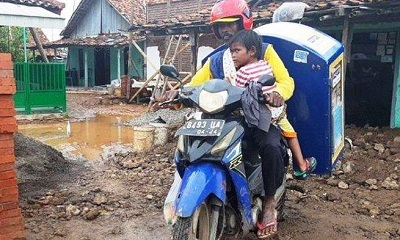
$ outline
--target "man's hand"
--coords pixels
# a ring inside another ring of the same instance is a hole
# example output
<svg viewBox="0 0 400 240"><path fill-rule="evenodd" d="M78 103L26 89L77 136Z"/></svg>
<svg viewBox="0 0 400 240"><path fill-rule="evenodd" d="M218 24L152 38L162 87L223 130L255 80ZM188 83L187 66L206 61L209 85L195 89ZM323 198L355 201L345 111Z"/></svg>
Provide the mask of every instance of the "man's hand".
<svg viewBox="0 0 400 240"><path fill-rule="evenodd" d="M265 97L268 104L274 107L279 107L283 105L284 104L284 100L282 96L277 92L273 92L271 93L266 95L266 97Z"/></svg>

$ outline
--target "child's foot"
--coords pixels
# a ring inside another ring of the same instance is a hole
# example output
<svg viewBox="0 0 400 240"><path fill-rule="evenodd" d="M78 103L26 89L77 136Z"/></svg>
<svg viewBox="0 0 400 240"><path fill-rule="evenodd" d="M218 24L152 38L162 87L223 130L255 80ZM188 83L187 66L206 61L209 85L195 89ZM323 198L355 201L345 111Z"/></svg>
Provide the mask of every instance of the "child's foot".
<svg viewBox="0 0 400 240"><path fill-rule="evenodd" d="M311 158L306 158L305 160L307 164L307 168L303 171L299 170L294 171L294 178L300 180L304 180L308 178L311 172L313 172L315 169L317 164L317 160L313 157L309 157Z"/></svg>

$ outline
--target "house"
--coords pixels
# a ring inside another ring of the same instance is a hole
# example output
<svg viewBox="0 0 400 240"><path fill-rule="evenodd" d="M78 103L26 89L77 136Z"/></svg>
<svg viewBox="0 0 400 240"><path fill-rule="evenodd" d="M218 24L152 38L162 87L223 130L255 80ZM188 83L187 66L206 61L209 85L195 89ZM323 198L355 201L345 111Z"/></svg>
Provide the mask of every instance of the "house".
<svg viewBox="0 0 400 240"><path fill-rule="evenodd" d="M49 62L53 62L62 61L66 56L66 54L63 48L53 49L48 48L43 50ZM32 34L28 34L28 49L32 50L32 52L31 61L36 62L43 62L44 60L42 56L38 52L36 49L38 48L36 43ZM42 45L50 42L46 35L44 33L41 28L34 28L33 30L35 33L38 39Z"/></svg>
<svg viewBox="0 0 400 240"><path fill-rule="evenodd" d="M141 1L137 0L120 1L118 0L82 0L72 15L66 27L61 33L62 39L44 44L44 48L68 48L67 69L67 75L72 78L72 85L89 87L110 84L112 80L117 79L128 73L129 45L128 33L127 30L131 25L135 25L144 20L144 7ZM143 78L144 60L142 55L137 51L132 51L132 67L129 72L132 77L138 79ZM145 37L133 37L142 48L144 41L140 42Z"/></svg>
<svg viewBox="0 0 400 240"><path fill-rule="evenodd" d="M393 0L341 0L337 1L321 0L317 1L303 1L309 6L305 11L303 18L297 21L320 30L343 42L345 46L345 58L347 62L346 70L345 93L346 123L350 124L363 125L400 127L400 44L397 44L400 35L400 2ZM209 24L209 18L212 4L208 5L208 0L198 1L190 0L153 4L148 4L147 9L147 21L140 25L132 25L130 30L148 36L147 45L156 44L162 46L161 42L155 43L152 39L168 35L179 35L184 34L189 35L191 43L193 43L191 54L191 68L181 65L179 71L190 71L197 62L198 49L205 46L216 48L220 43L213 37ZM285 1L253 0L248 3L252 8L255 26L271 23L274 11ZM193 13L181 12L182 5L190 6L197 11ZM163 8L163 15L158 9ZM165 54L160 50L161 55Z"/></svg>

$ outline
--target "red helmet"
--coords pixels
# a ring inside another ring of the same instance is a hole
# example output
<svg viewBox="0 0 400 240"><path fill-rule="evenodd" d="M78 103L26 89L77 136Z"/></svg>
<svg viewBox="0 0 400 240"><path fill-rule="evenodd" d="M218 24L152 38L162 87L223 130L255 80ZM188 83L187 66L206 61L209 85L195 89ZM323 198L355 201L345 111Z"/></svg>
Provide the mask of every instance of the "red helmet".
<svg viewBox="0 0 400 240"><path fill-rule="evenodd" d="M211 11L210 22L212 26L212 30L216 36L220 39L219 33L215 27L215 23L222 22L232 22L240 20L239 25L240 29L245 29L249 30L252 29L253 23L253 19L249 8L245 0L220 0L213 6Z"/></svg>

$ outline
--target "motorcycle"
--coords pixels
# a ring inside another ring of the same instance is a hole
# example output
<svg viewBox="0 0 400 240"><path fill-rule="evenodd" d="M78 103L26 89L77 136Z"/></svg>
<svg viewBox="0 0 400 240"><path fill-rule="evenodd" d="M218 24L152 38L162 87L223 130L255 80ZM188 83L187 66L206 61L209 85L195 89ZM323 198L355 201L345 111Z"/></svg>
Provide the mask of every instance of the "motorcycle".
<svg viewBox="0 0 400 240"><path fill-rule="evenodd" d="M240 114L241 104L241 97L244 90L234 86L224 80L213 79L198 87L183 88L177 98L160 104L166 104L179 102L188 107L194 107L198 111L189 116L186 123L176 131L175 136L178 136L177 148L174 157L176 168L175 179L169 192L164 205L164 216L168 223L173 225L173 240L189 239L212 240L219 239L223 236L239 237L243 232L245 222L250 230L256 230L256 223L262 210L263 185L261 171L261 161L258 155L243 139L245 122L243 114ZM282 184L274 196L277 203L278 220L282 220L286 189L285 170ZM179 80L179 73L173 65L162 65L160 70L163 75ZM284 155L285 169L288 165L289 155ZM282 146L287 154L287 148L282 141Z"/></svg>

